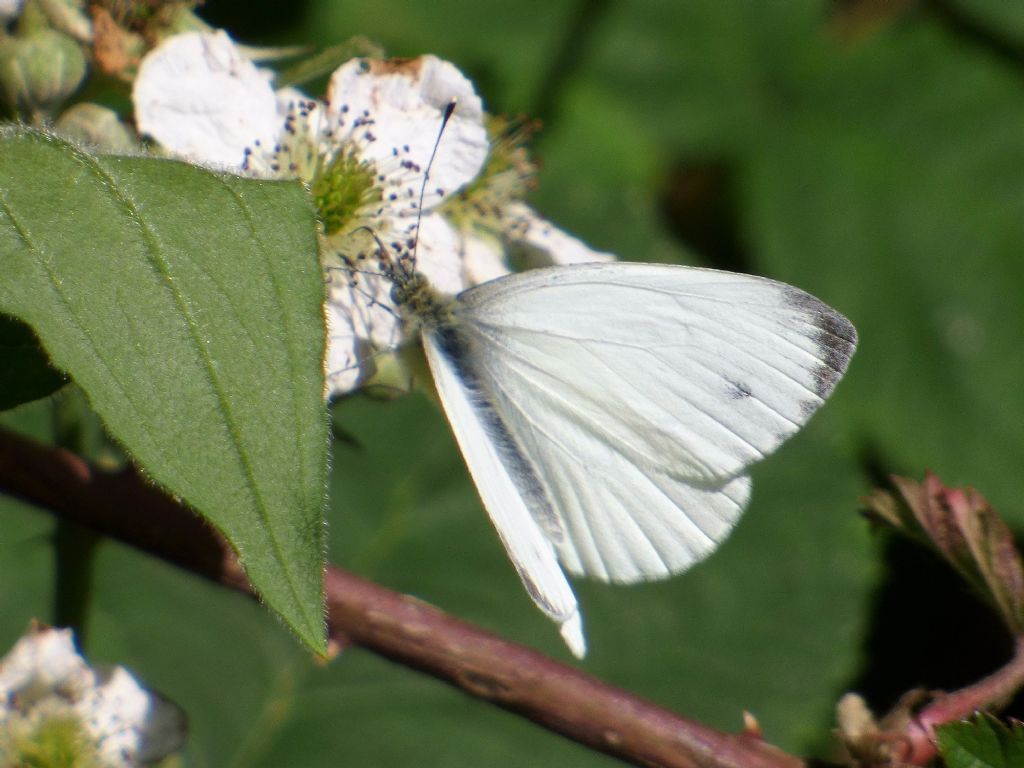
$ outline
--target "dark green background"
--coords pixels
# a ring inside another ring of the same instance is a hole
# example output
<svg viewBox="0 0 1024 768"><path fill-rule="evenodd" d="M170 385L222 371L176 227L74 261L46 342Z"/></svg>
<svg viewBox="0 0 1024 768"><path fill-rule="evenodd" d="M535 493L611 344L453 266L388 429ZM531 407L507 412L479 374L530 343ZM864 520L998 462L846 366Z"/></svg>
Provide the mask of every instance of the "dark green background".
<svg viewBox="0 0 1024 768"><path fill-rule="evenodd" d="M871 3L650 0L646 2L375 2L233 3L210 0L205 14L249 43L332 43L363 33L396 55L437 54L452 60L475 81L490 111L545 119L534 147L544 166L534 203L543 213L601 249L629 258L740 268L795 283L846 313L859 329L862 343L845 382L805 431L755 471L754 501L736 532L711 559L670 582L627 588L579 583L591 652L582 668L718 728L737 729L744 709L757 715L768 739L796 752L827 754L834 702L846 689L862 689L881 708L905 687L955 685L999 663L1004 641L930 557L872 534L857 514L858 498L886 471L919 476L929 467L949 482L974 484L1017 526L1023 525L1024 371L1024 9L999 1L890 3L890 15L878 15ZM599 765L609 761L358 649L347 651L328 668L318 667L259 607L109 543L100 552L88 652L95 661L123 663L188 710L193 730L187 763L194 766ZM355 400L337 406L333 418L361 447L337 444L333 462L330 557L335 562L570 662L553 627L532 607L491 530L440 414L421 397L386 404ZM11 644L31 618L50 616L50 518L5 500L0 555L0 646ZM6 416L26 428L45 429L43 406Z"/></svg>

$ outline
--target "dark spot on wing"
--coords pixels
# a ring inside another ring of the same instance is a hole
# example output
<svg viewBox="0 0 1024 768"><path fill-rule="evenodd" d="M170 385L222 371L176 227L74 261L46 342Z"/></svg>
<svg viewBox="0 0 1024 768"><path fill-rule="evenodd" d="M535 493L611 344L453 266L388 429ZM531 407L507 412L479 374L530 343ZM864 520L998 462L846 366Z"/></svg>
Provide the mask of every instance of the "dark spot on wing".
<svg viewBox="0 0 1024 768"><path fill-rule="evenodd" d="M743 382L730 380L726 380L729 386L728 395L732 400L740 400L751 396L752 392L749 385Z"/></svg>
<svg viewBox="0 0 1024 768"><path fill-rule="evenodd" d="M784 296L789 304L803 313L819 330L814 339L818 346L818 355L822 362L813 372L815 393L823 400L830 394L844 373L856 347L857 335L855 328L846 318L816 298L801 290L787 285L784 290ZM810 412L816 408L818 403L807 403Z"/></svg>

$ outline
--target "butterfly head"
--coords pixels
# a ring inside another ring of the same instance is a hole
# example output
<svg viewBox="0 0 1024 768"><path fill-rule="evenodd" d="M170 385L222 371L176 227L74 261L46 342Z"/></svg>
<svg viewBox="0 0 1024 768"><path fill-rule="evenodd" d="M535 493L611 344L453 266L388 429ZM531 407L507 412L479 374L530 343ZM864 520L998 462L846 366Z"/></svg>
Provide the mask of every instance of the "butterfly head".
<svg viewBox="0 0 1024 768"><path fill-rule="evenodd" d="M413 268L406 269L400 267L388 275L391 282L391 297L408 329L424 327L430 328L452 322L451 301L438 292L424 275Z"/></svg>

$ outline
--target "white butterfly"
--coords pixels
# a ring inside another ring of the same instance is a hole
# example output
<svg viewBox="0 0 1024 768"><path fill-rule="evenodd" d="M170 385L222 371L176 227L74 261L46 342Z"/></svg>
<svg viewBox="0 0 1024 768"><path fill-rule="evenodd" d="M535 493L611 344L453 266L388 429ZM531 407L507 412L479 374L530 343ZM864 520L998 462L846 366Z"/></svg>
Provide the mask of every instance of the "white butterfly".
<svg viewBox="0 0 1024 768"><path fill-rule="evenodd" d="M393 296L407 324L418 328L439 397L484 505L531 598L559 627L571 651L580 658L586 650L578 604L564 571L625 584L662 578L683 570L710 553L731 529L749 499L751 482L745 468L771 453L822 405L846 369L856 344L856 331L846 318L802 290L769 279L706 269L638 263L605 263L546 268L501 277L448 298L436 293L408 261L399 259L383 265L394 284Z"/></svg>

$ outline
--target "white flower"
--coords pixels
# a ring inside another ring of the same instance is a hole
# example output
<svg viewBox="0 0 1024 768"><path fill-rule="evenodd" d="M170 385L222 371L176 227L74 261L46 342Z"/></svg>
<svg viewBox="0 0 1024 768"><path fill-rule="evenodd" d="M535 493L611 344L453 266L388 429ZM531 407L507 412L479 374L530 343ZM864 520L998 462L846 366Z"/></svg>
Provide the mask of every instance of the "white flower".
<svg viewBox="0 0 1024 768"><path fill-rule="evenodd" d="M147 691L121 666L105 672L92 670L75 650L70 630L38 629L24 636L0 662L0 765L19 764L19 756L45 734L52 738L56 728L60 728L69 749L82 751L80 763L125 768L150 764L178 750L183 744L185 733L184 717L177 707Z"/></svg>
<svg viewBox="0 0 1024 768"><path fill-rule="evenodd" d="M19 16L24 0L0 0L0 25Z"/></svg>
<svg viewBox="0 0 1024 768"><path fill-rule="evenodd" d="M516 252L531 266L611 259L546 223L522 202L531 168L513 133L489 144L482 106L471 82L451 64L429 55L406 61L351 60L332 74L325 102L310 100L291 88L274 93L269 73L254 66L224 33L183 33L164 42L143 59L133 93L138 128L173 153L213 167L244 172L260 178L299 178L309 185L322 222L321 253L328 282L326 379L329 396L355 390L375 374L384 353L401 344L403 328L388 280L380 274L381 258L394 262L415 257L415 266L440 293L449 294L507 273L506 254ZM438 133L451 103L456 104L438 144Z"/></svg>
<svg viewBox="0 0 1024 768"><path fill-rule="evenodd" d="M143 58L133 88L136 124L139 131L149 135L175 154L204 164L231 169L241 167L246 148L257 142L272 142L280 129L281 123L269 74L260 70L239 51L224 32L188 33L171 37Z"/></svg>
<svg viewBox="0 0 1024 768"><path fill-rule="evenodd" d="M456 233L435 209L476 177L487 156L488 146L481 103L470 82L451 64L430 55L402 62L350 61L333 73L325 102L310 101L292 89L275 94L267 76L244 57L224 33L188 33L171 38L144 57L133 93L138 128L175 154L215 167L247 172L255 176L300 178L310 186L323 225L322 252L330 288L326 312L330 344L325 365L331 394L349 391L366 378L370 350L394 348L401 340L401 325L385 278L376 275L381 245L393 261L415 254L417 267L440 292L454 293L465 288ZM452 101L456 104L430 168L429 185L422 183L444 117Z"/></svg>

